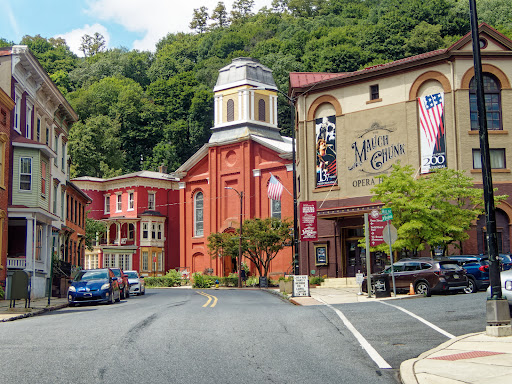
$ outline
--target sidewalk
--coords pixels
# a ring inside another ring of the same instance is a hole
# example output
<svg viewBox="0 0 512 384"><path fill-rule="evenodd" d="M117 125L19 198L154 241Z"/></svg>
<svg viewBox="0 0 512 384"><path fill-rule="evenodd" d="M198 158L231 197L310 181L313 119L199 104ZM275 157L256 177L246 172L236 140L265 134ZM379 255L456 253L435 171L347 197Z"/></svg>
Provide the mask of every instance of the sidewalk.
<svg viewBox="0 0 512 384"><path fill-rule="evenodd" d="M50 311L63 308L68 306L67 298L59 298L51 297L50 306L48 306L48 297L44 298L39 298L31 300L30 304L30 308L25 308L25 300L16 300L15 308L10 308L10 300L0 300L0 322L10 321L33 316Z"/></svg>
<svg viewBox="0 0 512 384"><path fill-rule="evenodd" d="M512 382L512 336L504 337L487 336L484 331L478 333L463 335L448 341L433 349L422 354L416 358L404 361L399 368L402 384L508 384ZM312 305L335 304L365 302L381 300L395 300L419 297L416 295L400 295L396 297L376 299L367 297L367 295L357 295L358 288L314 288L310 290L311 297L302 297L288 298L291 302L297 305Z"/></svg>

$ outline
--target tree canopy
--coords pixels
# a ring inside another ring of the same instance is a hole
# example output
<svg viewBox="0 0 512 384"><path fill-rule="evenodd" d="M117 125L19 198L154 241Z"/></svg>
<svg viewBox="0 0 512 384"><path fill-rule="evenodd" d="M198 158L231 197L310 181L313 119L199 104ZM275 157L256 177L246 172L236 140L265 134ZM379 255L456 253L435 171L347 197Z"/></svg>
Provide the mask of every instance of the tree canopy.
<svg viewBox="0 0 512 384"><path fill-rule="evenodd" d="M468 0L434 0L427 2L420 0L274 0L270 8L254 10L254 0L232 0L230 14L221 0L211 11L204 6L194 10L190 17L191 32L170 33L157 43L154 52L142 52L121 47L106 49L104 37L99 33L83 36L81 49L85 57L74 55L62 38L47 38L40 36L24 36L19 43L27 45L77 112L81 121L72 130L88 129L88 119L104 116L119 128L119 140L111 143L122 156L106 159L103 167L100 162L92 164L75 153L73 157L75 176L85 176L87 171L99 175L114 169L126 173L143 169L156 170L163 160L172 172L208 140L213 122L213 89L220 69L236 57L245 56L253 57L271 68L278 88L286 93L288 85L288 73L292 71L313 71L340 72L351 71L448 46L469 31ZM503 0L477 0L479 21L488 23L506 35L512 37L512 2ZM290 110L285 97L278 97L279 123L283 135L291 135ZM0 36L0 46L14 45ZM73 134L78 138L86 134Z"/></svg>

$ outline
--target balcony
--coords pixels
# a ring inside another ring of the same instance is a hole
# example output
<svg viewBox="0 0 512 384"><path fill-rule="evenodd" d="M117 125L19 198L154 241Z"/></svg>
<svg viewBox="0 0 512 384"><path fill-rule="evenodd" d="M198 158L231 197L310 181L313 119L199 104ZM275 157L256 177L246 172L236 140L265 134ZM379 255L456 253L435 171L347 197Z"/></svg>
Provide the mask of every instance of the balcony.
<svg viewBox="0 0 512 384"><path fill-rule="evenodd" d="M7 269L22 269L22 270L26 268L26 258L24 257L19 257L15 258L7 258Z"/></svg>

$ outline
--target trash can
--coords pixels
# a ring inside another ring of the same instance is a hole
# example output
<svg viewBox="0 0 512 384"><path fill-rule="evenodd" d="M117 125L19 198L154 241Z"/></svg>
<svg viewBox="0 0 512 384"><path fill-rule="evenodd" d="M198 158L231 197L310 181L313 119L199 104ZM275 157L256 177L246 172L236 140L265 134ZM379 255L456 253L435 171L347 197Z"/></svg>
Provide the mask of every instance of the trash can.
<svg viewBox="0 0 512 384"><path fill-rule="evenodd" d="M27 303L30 307L30 294L29 277L26 271L18 270L13 272L10 282L11 284L9 295L10 303L10 307L15 307L15 300L25 299L25 308L27 308Z"/></svg>
<svg viewBox="0 0 512 384"><path fill-rule="evenodd" d="M376 298L389 297L391 297L389 275L381 275L383 276L376 277L372 279L372 285L374 289Z"/></svg>

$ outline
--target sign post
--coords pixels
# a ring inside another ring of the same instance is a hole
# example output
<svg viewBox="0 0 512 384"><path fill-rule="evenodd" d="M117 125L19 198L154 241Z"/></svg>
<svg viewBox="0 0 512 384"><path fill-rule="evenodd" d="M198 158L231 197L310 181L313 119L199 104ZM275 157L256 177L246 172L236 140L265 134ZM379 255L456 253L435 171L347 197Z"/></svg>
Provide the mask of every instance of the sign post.
<svg viewBox="0 0 512 384"><path fill-rule="evenodd" d="M369 221L369 217L368 213L364 213L365 231L365 242L366 249L367 277L367 294L370 299L371 296L371 269L370 264L371 266L370 253L370 240ZM373 212L372 210L372 216L375 214L378 218L379 214L378 211L374 210Z"/></svg>
<svg viewBox="0 0 512 384"><path fill-rule="evenodd" d="M388 222L386 226L387 231L383 231L386 235L383 236L383 240L389 245L389 251L391 266L391 273L393 285L393 292L395 298L396 296L396 291L394 271L394 259L392 249L392 244L396 241L397 237L397 232L395 227L390 222L393 218L392 208L382 208L381 212L383 220ZM395 236L392 236L392 232L391 226L394 229L393 234Z"/></svg>

